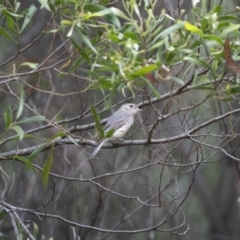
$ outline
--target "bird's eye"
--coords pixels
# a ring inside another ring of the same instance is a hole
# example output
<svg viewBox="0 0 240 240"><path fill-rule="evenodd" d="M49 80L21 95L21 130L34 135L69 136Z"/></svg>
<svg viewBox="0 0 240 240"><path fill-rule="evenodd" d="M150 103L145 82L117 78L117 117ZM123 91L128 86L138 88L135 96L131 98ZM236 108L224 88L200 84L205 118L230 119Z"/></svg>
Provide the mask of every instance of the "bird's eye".
<svg viewBox="0 0 240 240"><path fill-rule="evenodd" d="M131 109L133 106L134 105L130 105Z"/></svg>

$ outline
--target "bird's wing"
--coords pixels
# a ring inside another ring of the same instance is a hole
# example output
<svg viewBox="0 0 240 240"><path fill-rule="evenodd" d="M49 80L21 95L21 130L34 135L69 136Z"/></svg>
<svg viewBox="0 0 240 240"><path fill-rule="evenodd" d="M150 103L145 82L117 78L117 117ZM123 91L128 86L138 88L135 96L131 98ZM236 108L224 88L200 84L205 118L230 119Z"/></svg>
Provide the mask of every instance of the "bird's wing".
<svg viewBox="0 0 240 240"><path fill-rule="evenodd" d="M108 131L112 129L116 130L120 128L124 125L125 125L128 120L129 120L129 114L123 111L121 113L117 112L116 112L111 116L109 118L107 123L104 128L106 132L107 131Z"/></svg>

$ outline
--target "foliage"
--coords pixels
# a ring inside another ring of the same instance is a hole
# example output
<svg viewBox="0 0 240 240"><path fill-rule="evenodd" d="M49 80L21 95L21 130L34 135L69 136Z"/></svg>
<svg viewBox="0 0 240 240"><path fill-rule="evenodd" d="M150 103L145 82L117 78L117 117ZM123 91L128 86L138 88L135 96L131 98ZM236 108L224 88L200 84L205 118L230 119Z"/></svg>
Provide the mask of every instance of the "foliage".
<svg viewBox="0 0 240 240"><path fill-rule="evenodd" d="M192 198L189 194L195 183L197 189L193 199L200 199L203 178L202 166L225 159L235 163L230 167L221 163L222 169L231 168L231 184L240 178L238 147L239 103L238 96L240 92L239 77L239 7L233 10L225 8L226 3L214 4L203 0L190 10L184 12L179 4L175 12L172 3L159 9L160 1L150 1L69 0L34 1L30 4L6 0L0 4L1 24L0 28L1 42L0 87L1 95L0 118L1 129L0 140L0 150L2 188L0 220L3 224L0 234L12 239L27 239L61 238L64 231L66 238L80 239L116 239L123 235L129 238L129 234L139 234L140 238L147 239L153 233L155 238L168 239L163 233L179 235L191 234L188 217L193 215L185 205ZM96 128L101 138L105 135L102 124L106 123L106 110L114 110L125 102L134 102L144 110L129 138L115 143L104 143L100 159L89 159L92 146L97 146L92 129ZM211 170L213 177L208 179L214 188L221 182L220 176ZM210 220L211 226L202 227L203 236L210 235L207 230L221 225ZM52 222L55 231L39 220L43 217ZM240 237L237 227L227 233L230 237ZM234 191L224 195L231 195L236 208L237 199ZM191 205L191 209L199 208L200 202ZM199 213L200 222L206 222L203 215ZM7 236L6 229L10 226L12 230ZM29 226L25 220L31 220Z"/></svg>

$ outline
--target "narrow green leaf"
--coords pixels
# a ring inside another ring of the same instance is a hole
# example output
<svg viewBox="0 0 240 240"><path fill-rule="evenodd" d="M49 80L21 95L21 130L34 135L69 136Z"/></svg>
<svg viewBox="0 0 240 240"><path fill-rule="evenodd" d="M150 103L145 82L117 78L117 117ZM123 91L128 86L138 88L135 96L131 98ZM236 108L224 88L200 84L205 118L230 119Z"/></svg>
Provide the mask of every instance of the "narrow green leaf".
<svg viewBox="0 0 240 240"><path fill-rule="evenodd" d="M23 89L21 85L20 87L20 97L19 106L16 117L18 119L21 115L23 111L24 107L24 100L25 94Z"/></svg>
<svg viewBox="0 0 240 240"><path fill-rule="evenodd" d="M185 84L183 80L179 78L175 77L171 77L171 80L175 82L181 84L179 85L184 85Z"/></svg>
<svg viewBox="0 0 240 240"><path fill-rule="evenodd" d="M43 186L46 187L48 182L49 174L52 166L53 160L53 151L54 147L52 146L50 150L44 166L43 168L42 175Z"/></svg>
<svg viewBox="0 0 240 240"><path fill-rule="evenodd" d="M188 61L193 64L195 64L199 66L204 67L208 69L211 69L211 66L206 62L198 58L192 57L185 57L184 60Z"/></svg>
<svg viewBox="0 0 240 240"><path fill-rule="evenodd" d="M91 109L92 113L96 126L96 128L100 136L100 138L103 138L104 136L104 131L100 123L100 119L99 115L96 110L96 109L92 104Z"/></svg>
<svg viewBox="0 0 240 240"><path fill-rule="evenodd" d="M18 155L14 156L13 155L13 159L16 159L24 163L25 163L26 169L27 171L31 169L32 170L36 173L36 169L35 168L32 164L27 158L20 156L16 156Z"/></svg>
<svg viewBox="0 0 240 240"><path fill-rule="evenodd" d="M44 121L45 120L45 116L33 116L35 117L25 118L17 122L19 124L20 123L24 123L35 122Z"/></svg>
<svg viewBox="0 0 240 240"><path fill-rule="evenodd" d="M37 148L28 156L28 159L31 163L35 158L36 156L45 149L45 146L41 146Z"/></svg>
<svg viewBox="0 0 240 240"><path fill-rule="evenodd" d="M14 125L13 127L12 125L10 129L14 129L12 130L16 131L16 132L19 137L20 142L22 140L24 136L24 132L20 126Z"/></svg>
<svg viewBox="0 0 240 240"><path fill-rule="evenodd" d="M90 40L86 35L82 33L82 30L78 27L76 25L75 29L78 35L85 44L96 54L98 54L97 50L95 48L92 44Z"/></svg>
<svg viewBox="0 0 240 240"><path fill-rule="evenodd" d="M71 140L71 143L72 141L74 145L75 144L77 146L79 146L75 139L73 138L69 135L66 136Z"/></svg>
<svg viewBox="0 0 240 240"><path fill-rule="evenodd" d="M12 110L10 106L8 111L7 109L3 114L5 123L5 130L8 130L10 126L12 123Z"/></svg>
<svg viewBox="0 0 240 240"><path fill-rule="evenodd" d="M149 64L151 65L148 65L136 70L132 73L130 74L133 76L137 77L144 76L149 73L157 69L158 68L157 65L153 64Z"/></svg>
<svg viewBox="0 0 240 240"><path fill-rule="evenodd" d="M9 39L13 41L14 41L14 40L8 32L2 27L0 27L0 35Z"/></svg>
<svg viewBox="0 0 240 240"><path fill-rule="evenodd" d="M87 19L91 18L92 17L103 17L113 23L116 27L120 28L121 26L121 24L119 20L116 15L112 13L111 9L106 8L100 5L95 4L89 5L86 4L84 7L84 9L86 13L84 17Z"/></svg>
<svg viewBox="0 0 240 240"><path fill-rule="evenodd" d="M183 27L184 26L184 22L181 21L172 26L166 29L159 34L153 39L152 43L154 43L160 38L164 38L176 30L178 30L178 29Z"/></svg>
<svg viewBox="0 0 240 240"><path fill-rule="evenodd" d="M60 132L56 134L54 134L51 138L51 140L53 140L59 137L65 137L68 135L64 132Z"/></svg>
<svg viewBox="0 0 240 240"><path fill-rule="evenodd" d="M198 28L190 23L186 21L184 25L187 30L193 33L195 33L200 36L204 35L203 34L203 32Z"/></svg>
<svg viewBox="0 0 240 240"><path fill-rule="evenodd" d="M48 11L52 11L51 10L48 4L48 0L38 0L41 5L41 9L44 8L48 10Z"/></svg>
<svg viewBox="0 0 240 240"><path fill-rule="evenodd" d="M22 32L29 23L34 15L36 13L37 9L32 3L28 10L27 14L25 16L24 21L22 27L23 28L19 31Z"/></svg>
<svg viewBox="0 0 240 240"><path fill-rule="evenodd" d="M161 95L159 93L148 79L144 78L142 78L148 86L152 92L157 98L161 98Z"/></svg>
<svg viewBox="0 0 240 240"><path fill-rule="evenodd" d="M219 35L220 38L222 38L230 33L239 29L240 28L240 24L235 24L237 25L233 24L232 24L228 27L224 28L224 29Z"/></svg>
<svg viewBox="0 0 240 240"><path fill-rule="evenodd" d="M213 35L206 35L206 34L202 36L202 38L207 40L214 41L218 43L223 46L223 44L224 44L222 39L217 36Z"/></svg>
<svg viewBox="0 0 240 240"><path fill-rule="evenodd" d="M36 68L39 64L39 63L25 62L23 63L21 63L20 66L27 66L31 68L32 69Z"/></svg>

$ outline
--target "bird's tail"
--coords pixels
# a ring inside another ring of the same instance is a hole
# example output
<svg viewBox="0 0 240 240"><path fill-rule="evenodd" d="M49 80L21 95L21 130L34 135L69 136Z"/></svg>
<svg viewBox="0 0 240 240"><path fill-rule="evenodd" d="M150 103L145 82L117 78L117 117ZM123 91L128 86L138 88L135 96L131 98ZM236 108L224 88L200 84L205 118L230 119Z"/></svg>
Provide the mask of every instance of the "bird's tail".
<svg viewBox="0 0 240 240"><path fill-rule="evenodd" d="M108 139L104 139L104 141L103 139L95 149L91 155L90 154L90 158L94 158L99 151L103 145Z"/></svg>

